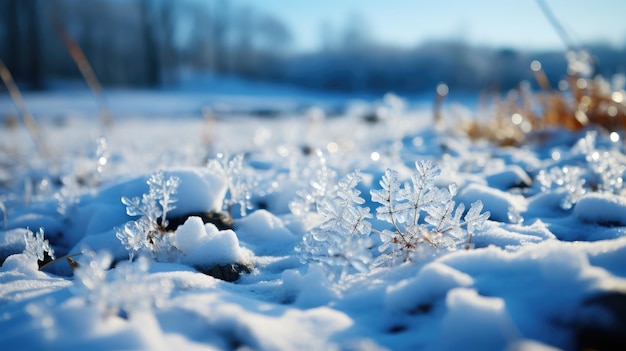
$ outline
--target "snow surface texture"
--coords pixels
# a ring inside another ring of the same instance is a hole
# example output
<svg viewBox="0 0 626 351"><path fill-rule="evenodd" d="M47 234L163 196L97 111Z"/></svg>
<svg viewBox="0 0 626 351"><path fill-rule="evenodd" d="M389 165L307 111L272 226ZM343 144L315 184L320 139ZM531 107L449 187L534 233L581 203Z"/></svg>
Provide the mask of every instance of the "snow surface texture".
<svg viewBox="0 0 626 351"><path fill-rule="evenodd" d="M267 120L244 115L200 119L196 118L119 120L105 130L89 119L69 115L44 121L46 140L53 156L39 157L22 127L0 129L0 262L0 345L11 350L59 349L64 350L246 350L462 350L537 350L599 348L626 344L626 203L622 186L626 162L623 142L600 131L553 132L563 143L556 145L529 144L523 148L500 148L430 125L429 111L407 109L403 101L389 94L382 101L348 106L339 118L327 118L319 107ZM377 119L362 117L375 110Z"/></svg>

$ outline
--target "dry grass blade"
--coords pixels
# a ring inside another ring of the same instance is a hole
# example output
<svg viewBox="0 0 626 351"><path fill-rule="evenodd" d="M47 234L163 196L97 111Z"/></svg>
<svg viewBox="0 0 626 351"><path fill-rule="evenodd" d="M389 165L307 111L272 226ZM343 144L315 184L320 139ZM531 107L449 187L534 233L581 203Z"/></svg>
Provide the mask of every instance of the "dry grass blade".
<svg viewBox="0 0 626 351"><path fill-rule="evenodd" d="M8 90L13 101L20 114L22 121L26 127L37 149L41 156L47 159L51 156L48 148L45 144L40 130L33 116L28 109L22 95L13 78L10 72L2 60L0 58L0 76Z"/></svg>
<svg viewBox="0 0 626 351"><path fill-rule="evenodd" d="M8 214L7 209L4 203L0 200L0 210L2 211L3 215L3 224L2 228L6 228L6 227L8 223Z"/></svg>
<svg viewBox="0 0 626 351"><path fill-rule="evenodd" d="M558 20L548 5L545 0L537 0L537 3L546 18L555 30L561 39L565 44L569 50L573 50L573 46L572 41L570 37L565 29Z"/></svg>
<svg viewBox="0 0 626 351"><path fill-rule="evenodd" d="M96 98L99 105L102 122L105 127L111 126L113 122L112 115L104 97L102 87L97 77L84 53L78 44L70 35L60 23L55 23L55 30L64 43L70 55L76 64L83 77L87 83L92 93Z"/></svg>
<svg viewBox="0 0 626 351"><path fill-rule="evenodd" d="M82 253L77 253L59 257L44 264L39 267L40 272L41 271L45 269L45 268L55 263L65 260L69 264L72 269L73 270L79 267L79 265L75 259L73 258L81 255L84 253L80 252Z"/></svg>

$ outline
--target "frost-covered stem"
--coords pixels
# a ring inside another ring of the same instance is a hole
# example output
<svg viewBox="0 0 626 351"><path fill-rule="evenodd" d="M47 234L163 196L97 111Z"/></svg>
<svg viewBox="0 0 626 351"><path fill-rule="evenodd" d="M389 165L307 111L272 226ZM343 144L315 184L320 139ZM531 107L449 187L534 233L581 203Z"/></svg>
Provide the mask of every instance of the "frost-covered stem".
<svg viewBox="0 0 626 351"><path fill-rule="evenodd" d="M397 234L402 235L402 231L399 227L395 218L396 215L394 210L392 206L392 193L390 188L388 188L387 192L387 196L385 200L388 202L389 206L389 211L390 221L394 228Z"/></svg>
<svg viewBox="0 0 626 351"><path fill-rule="evenodd" d="M71 267L73 268L77 268L77 264L75 260L73 260L73 257L76 257L82 255L82 251L81 253L78 253L59 257L42 265L39 269L40 271L44 269L48 266L62 260L67 260Z"/></svg>
<svg viewBox="0 0 626 351"><path fill-rule="evenodd" d="M395 229L397 234L400 234L398 235L403 236L402 232L397 224L396 220L395 219L395 214L392 210L391 215L391 222Z"/></svg>
<svg viewBox="0 0 626 351"><path fill-rule="evenodd" d="M456 227L449 227L443 230L437 229L436 233L444 234L455 228ZM459 228L460 228L466 225L467 223L464 222L464 223L459 224Z"/></svg>
<svg viewBox="0 0 626 351"><path fill-rule="evenodd" d="M142 216L151 219L151 217L147 211L141 206L139 201L138 198L129 199L128 197L123 196L121 200L123 204L127 206L127 208L131 208L140 212ZM132 201L137 200L137 202Z"/></svg>
<svg viewBox="0 0 626 351"><path fill-rule="evenodd" d="M402 235L401 231L399 227L395 218L396 214L393 207L392 203L392 193L390 187L387 193L387 200L389 204L389 209L390 221L393 226L395 229L397 234Z"/></svg>
<svg viewBox="0 0 626 351"><path fill-rule="evenodd" d="M416 201L415 204L413 211L413 226L417 226L418 222L418 216L420 205L422 194L421 188L419 194L419 196Z"/></svg>
<svg viewBox="0 0 626 351"><path fill-rule="evenodd" d="M169 205L170 197L168 192L165 186L163 186L163 199L161 200L162 212L161 219L161 223L163 227L167 226L167 218L166 220L167 213L169 209Z"/></svg>
<svg viewBox="0 0 626 351"><path fill-rule="evenodd" d="M409 242L406 237L404 233L397 231L398 236L393 238L394 243L398 243L403 247L401 248L406 248L405 252L405 256L403 260L405 262L409 261L410 256L410 252L415 249L416 249L416 246Z"/></svg>
<svg viewBox="0 0 626 351"><path fill-rule="evenodd" d="M446 210L444 214L439 220L436 230L437 233L443 234L450 230L454 228L455 227L449 227L445 229L441 230L444 223L444 221L453 210L453 206L446 206Z"/></svg>
<svg viewBox="0 0 626 351"><path fill-rule="evenodd" d="M470 231L468 239L465 249L465 250L469 250L471 247L472 240L473 236L473 232L472 234Z"/></svg>
<svg viewBox="0 0 626 351"><path fill-rule="evenodd" d="M234 204L231 199L229 202L228 207L228 212L229 218L233 218L233 212ZM231 193L231 198L232 196L232 191Z"/></svg>
<svg viewBox="0 0 626 351"><path fill-rule="evenodd" d="M403 234L399 234L402 239L403 243L402 242L404 248L408 249L405 252L404 262L408 262L410 258L410 252L416 248L415 246L407 241L405 236Z"/></svg>
<svg viewBox="0 0 626 351"><path fill-rule="evenodd" d="M425 204L421 204L423 193L424 195L424 186L425 188L426 179L424 175L423 174L420 178L420 185L419 189L415 189L418 195L418 196L415 202L413 212L413 226L417 226L418 222L419 214L419 209L423 207L424 205Z"/></svg>
<svg viewBox="0 0 626 351"><path fill-rule="evenodd" d="M355 235L358 231L358 227L361 222L363 221L363 217L360 217L354 224L350 232L350 236L351 236Z"/></svg>

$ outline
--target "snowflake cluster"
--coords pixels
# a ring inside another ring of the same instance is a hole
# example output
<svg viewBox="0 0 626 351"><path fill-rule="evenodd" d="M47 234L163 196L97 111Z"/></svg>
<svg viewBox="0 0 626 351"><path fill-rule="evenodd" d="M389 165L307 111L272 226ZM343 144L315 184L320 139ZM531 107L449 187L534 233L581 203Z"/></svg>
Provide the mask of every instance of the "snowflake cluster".
<svg viewBox="0 0 626 351"><path fill-rule="evenodd" d="M126 213L130 216L141 216L137 220L128 222L122 227L116 229L116 236L129 252L131 262L136 253L141 252L151 253L158 260L163 260L163 257L169 256L174 247L170 241L170 235L166 235L167 219L167 213L175 208L175 195L181 180L175 176L165 177L164 173L160 171L151 175L147 181L150 191L141 197L128 198L123 196L121 200L126 207Z"/></svg>
<svg viewBox="0 0 626 351"><path fill-rule="evenodd" d="M223 154L219 153L215 159L211 159L207 165L210 171L218 175L227 182L229 196L224 199L223 209L229 213L232 219L234 207L239 206L240 216L245 216L247 211L252 209L250 189L250 185L248 180L244 173L243 161L244 157L243 154L238 154L230 159Z"/></svg>
<svg viewBox="0 0 626 351"><path fill-rule="evenodd" d="M366 220L373 217L369 212L369 208L361 206L366 201L360 196L360 192L356 187L362 179L358 172L352 172L339 181L337 190L332 198L322 198L318 205L318 211L326 220L303 237L303 243L295 248L302 262L318 262L333 268L339 268L342 272L335 272L335 278L345 275L347 266L351 266L360 271L364 271L371 260L371 255L368 250L369 236L371 232L371 224Z"/></svg>
<svg viewBox="0 0 626 351"><path fill-rule="evenodd" d="M411 178L411 182L399 183L397 171L388 169L380 182L381 189L375 189L371 190L372 201L381 204L376 210L377 219L391 223L391 228L378 232L383 244L378 248L382 255L378 257L376 264L386 264L390 262L405 261L410 261L419 248L426 244L433 248L441 248L454 249L464 242L470 247L473 234L483 227L490 214L489 212L481 213L483 205L479 200L473 203L463 218L466 206L462 203L457 206L453 198L457 192L457 186L453 184L446 188L435 187L435 179L440 173L439 168L429 161L416 162L416 171ZM420 220L423 213L427 214L424 219Z"/></svg>
<svg viewBox="0 0 626 351"><path fill-rule="evenodd" d="M624 191L624 177L626 170L626 160L620 157L620 153L612 150L598 148L597 133L591 130L571 148L571 160L561 161L567 165L556 166L539 172L536 178L540 187L541 191L560 190L565 192L565 196L560 206L565 210L570 210L587 192L596 191L621 195Z"/></svg>
<svg viewBox="0 0 626 351"><path fill-rule="evenodd" d="M360 271L367 270L369 265L384 265L413 260L422 247L455 249L462 245L469 249L474 232L482 229L490 213L482 212L483 204L479 201L474 202L466 213L464 204L457 205L453 199L458 188L453 184L446 188L436 187L435 180L441 171L430 161L416 162L416 171L411 178L411 182L401 183L397 172L388 168L379 183L382 188L370 190L371 201L380 204L376 209L376 219L389 223L389 227L381 230L373 229L370 221L373 217L368 207L362 206L365 202L356 187L362 179L358 172L351 173L339 182L335 196L321 201L318 206L318 213L324 217L325 221L305 235L302 242L296 249L302 262L319 262L331 267L341 267L343 275L348 265ZM373 240L369 237L373 231L380 236L379 255L373 261L371 251Z"/></svg>
<svg viewBox="0 0 626 351"><path fill-rule="evenodd" d="M316 211L318 203L334 193L336 189L337 175L335 171L328 166L327 160L322 150L318 149L315 152L315 156L310 162L310 164L299 172L291 171L292 177L297 178L304 184L303 189L296 191L297 197L289 203L289 209L294 215L301 216Z"/></svg>
<svg viewBox="0 0 626 351"><path fill-rule="evenodd" d="M554 167L547 170L541 170L538 174L536 178L541 187L541 191L560 189L564 189L566 194L561 203L561 209L570 210L587 191L585 187L586 182L584 178L582 169L578 167L573 166L571 167Z"/></svg>
<svg viewBox="0 0 626 351"><path fill-rule="evenodd" d="M49 243L48 239L44 239L44 232L41 227L36 234L28 230L25 233L25 241L26 245L23 253L30 258L34 260L40 261L44 261L46 252L50 258L54 260L55 258L54 250Z"/></svg>

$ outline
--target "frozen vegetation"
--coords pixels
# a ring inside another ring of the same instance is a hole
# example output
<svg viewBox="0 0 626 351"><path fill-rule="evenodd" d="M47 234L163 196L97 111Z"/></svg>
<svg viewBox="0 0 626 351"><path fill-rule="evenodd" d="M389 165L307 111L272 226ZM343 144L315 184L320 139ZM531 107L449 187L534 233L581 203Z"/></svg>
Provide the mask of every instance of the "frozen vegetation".
<svg viewBox="0 0 626 351"><path fill-rule="evenodd" d="M162 93L136 96L129 92L110 99L117 117L112 125L102 127L82 99L68 100L47 96L27 96L43 126L46 154L39 154L24 127L6 122L0 134L0 346L5 350L456 350L543 350L624 347L626 343L626 204L623 180L626 164L623 134L591 128L576 132L555 128L519 147L506 147L483 141L473 141L456 129L432 123L432 112L389 94L376 101L348 103L335 117L327 111L337 102L321 99L318 107L294 107L268 98L224 99L236 107L204 112L204 118L193 117L192 99ZM278 116L259 119L255 109L268 104L277 108ZM466 110L449 106L448 114L468 118ZM44 108L47 104L62 112L57 115ZM0 101L6 111L9 100Z"/></svg>

